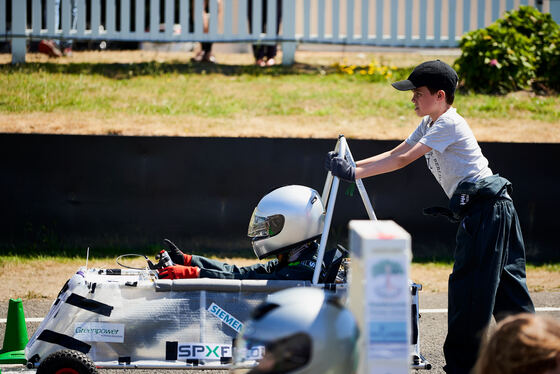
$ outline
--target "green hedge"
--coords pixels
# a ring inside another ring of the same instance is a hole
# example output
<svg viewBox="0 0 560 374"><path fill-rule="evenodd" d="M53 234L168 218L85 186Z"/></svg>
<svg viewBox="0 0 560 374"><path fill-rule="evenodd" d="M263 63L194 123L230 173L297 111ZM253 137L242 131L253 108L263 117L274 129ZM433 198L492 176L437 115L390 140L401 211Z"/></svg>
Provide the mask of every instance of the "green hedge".
<svg viewBox="0 0 560 374"><path fill-rule="evenodd" d="M540 13L536 8L529 6L522 6L517 10L505 13L504 17L498 20L486 28L473 31L464 35L460 43L462 54L455 62L455 66L461 78L461 85L465 89L483 93L498 93L502 94L531 87L539 87L545 90L553 90L560 91L560 80L558 72L560 67L560 28L549 14Z"/></svg>

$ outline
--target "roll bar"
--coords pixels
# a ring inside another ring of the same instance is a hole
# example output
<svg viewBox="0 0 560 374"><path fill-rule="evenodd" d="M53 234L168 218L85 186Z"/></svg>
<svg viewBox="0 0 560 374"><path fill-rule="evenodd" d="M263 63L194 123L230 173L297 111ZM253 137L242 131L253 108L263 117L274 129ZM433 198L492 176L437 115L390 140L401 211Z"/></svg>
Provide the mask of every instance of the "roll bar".
<svg viewBox="0 0 560 374"><path fill-rule="evenodd" d="M317 260L317 264L322 264L329 233L339 185L339 178L335 176L329 171L327 175L321 198L326 209L326 213L323 231L321 236ZM344 135L340 135L335 146L334 151L346 159L352 166L356 166L355 162ZM357 179L355 182L370 220L377 220L373 207L365 189L364 185L361 179ZM312 284L317 286L321 270L321 266L316 266L313 274Z"/></svg>

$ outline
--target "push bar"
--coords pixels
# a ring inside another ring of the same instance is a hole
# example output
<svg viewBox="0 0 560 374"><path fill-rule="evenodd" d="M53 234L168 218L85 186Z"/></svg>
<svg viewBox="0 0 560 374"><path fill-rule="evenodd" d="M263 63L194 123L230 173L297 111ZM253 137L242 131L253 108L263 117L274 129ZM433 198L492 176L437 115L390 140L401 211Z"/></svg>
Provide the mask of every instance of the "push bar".
<svg viewBox="0 0 560 374"><path fill-rule="evenodd" d="M329 233L340 180L329 171L327 175L321 198L324 206L326 207L326 213L323 231L321 236L317 260L317 264L322 264ZM370 220L377 220L374 210L364 185L361 179L357 179L355 182ZM356 165L344 135L340 135L335 146L334 151L346 159L354 168ZM321 271L321 265L315 266L312 282L313 285L317 285Z"/></svg>

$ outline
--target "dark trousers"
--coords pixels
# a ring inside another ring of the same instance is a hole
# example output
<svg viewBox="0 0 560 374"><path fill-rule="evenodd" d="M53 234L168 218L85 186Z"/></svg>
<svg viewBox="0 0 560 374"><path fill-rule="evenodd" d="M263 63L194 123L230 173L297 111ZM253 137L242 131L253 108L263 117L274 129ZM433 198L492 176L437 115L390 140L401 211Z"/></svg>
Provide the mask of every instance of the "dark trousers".
<svg viewBox="0 0 560 374"><path fill-rule="evenodd" d="M534 307L526 285L525 258L525 248L518 218L512 200L502 197L481 202L470 209L466 217L461 221L456 238L455 261L452 273L449 278L448 305L448 333L444 346L446 365L443 369L448 373L469 373L476 361L482 337L493 315L498 321L511 314L526 312L534 313Z"/></svg>
<svg viewBox="0 0 560 374"><path fill-rule="evenodd" d="M194 32L194 5L192 1L190 2L189 17L189 32ZM201 50L207 53L211 52L213 43L209 42L201 42ZM209 5L207 2L204 7L204 11L205 13L209 13Z"/></svg>
<svg viewBox="0 0 560 374"><path fill-rule="evenodd" d="M268 1L276 1L277 8L276 17L276 34L278 34L282 18L282 0L262 0L262 21L261 30L264 34L266 32L267 24L267 5ZM253 53L256 60L260 60L266 57L270 59L275 57L277 53L277 45L267 45L253 44ZM252 26L253 4L253 0L248 0L248 12L249 32L252 33Z"/></svg>

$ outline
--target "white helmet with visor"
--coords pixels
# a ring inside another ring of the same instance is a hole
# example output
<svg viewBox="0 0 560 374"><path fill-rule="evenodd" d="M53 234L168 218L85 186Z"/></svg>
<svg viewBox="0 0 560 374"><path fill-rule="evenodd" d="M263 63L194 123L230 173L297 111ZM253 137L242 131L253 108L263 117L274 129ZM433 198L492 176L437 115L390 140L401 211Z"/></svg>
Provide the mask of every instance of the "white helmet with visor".
<svg viewBox="0 0 560 374"><path fill-rule="evenodd" d="M341 300L336 296L326 291L308 287L296 287L274 293L254 310L250 319L246 321L235 343L234 361L230 374L315 374L319 373L338 374L347 374L356 372L358 355L358 342L359 333L358 326L351 312L343 306Z"/></svg>
<svg viewBox="0 0 560 374"><path fill-rule="evenodd" d="M325 211L319 193L312 188L296 185L291 185L276 189L263 197L255 208L250 221L247 235L252 238L252 245L256 256L261 259L275 254L279 254L318 237L322 233L325 216Z"/></svg>

